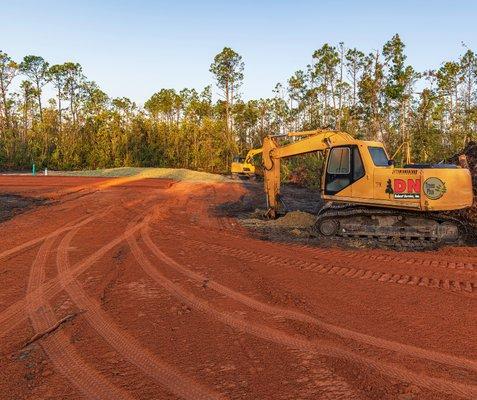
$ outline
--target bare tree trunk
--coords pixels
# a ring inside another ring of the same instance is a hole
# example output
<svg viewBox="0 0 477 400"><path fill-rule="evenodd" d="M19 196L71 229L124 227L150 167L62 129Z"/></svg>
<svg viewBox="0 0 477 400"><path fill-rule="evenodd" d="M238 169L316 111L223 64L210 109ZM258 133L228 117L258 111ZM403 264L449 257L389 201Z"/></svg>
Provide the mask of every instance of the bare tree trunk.
<svg viewBox="0 0 477 400"><path fill-rule="evenodd" d="M339 130L341 129L342 109L342 92L343 72L343 67L344 51L344 47L343 43L340 43L340 72L339 93L338 106L339 110L338 115L338 120L337 129Z"/></svg>
<svg viewBox="0 0 477 400"><path fill-rule="evenodd" d="M327 80L325 80L324 100L324 122L326 125L327 128L329 124L328 105L328 93L327 84Z"/></svg>
<svg viewBox="0 0 477 400"><path fill-rule="evenodd" d="M62 110L61 95L61 91L62 90L58 89L58 129L60 133L62 129Z"/></svg>
<svg viewBox="0 0 477 400"><path fill-rule="evenodd" d="M231 94L230 95L230 110L233 110L234 100L234 83L232 82L230 90ZM230 116L230 128L231 140L233 140L234 123L233 119L233 114L231 111Z"/></svg>
<svg viewBox="0 0 477 400"><path fill-rule="evenodd" d="M226 115L226 124L227 136L229 136L229 127L230 111L229 106L230 108L230 94L229 83L227 80L225 87Z"/></svg>
<svg viewBox="0 0 477 400"><path fill-rule="evenodd" d="M36 84L37 90L37 97L39 108L40 122L43 122L43 112L41 98L41 89L40 84L37 80Z"/></svg>
<svg viewBox="0 0 477 400"><path fill-rule="evenodd" d="M3 81L1 82L0 83L0 87L2 99L5 121L6 129L10 129L10 120L9 109L6 94L7 94L5 86Z"/></svg>
<svg viewBox="0 0 477 400"><path fill-rule="evenodd" d="M26 140L28 128L28 102L25 98L24 109L24 123L23 136L22 140L25 142Z"/></svg>
<svg viewBox="0 0 477 400"><path fill-rule="evenodd" d="M353 71L352 75L353 85L353 109L356 105L356 67L353 63Z"/></svg>

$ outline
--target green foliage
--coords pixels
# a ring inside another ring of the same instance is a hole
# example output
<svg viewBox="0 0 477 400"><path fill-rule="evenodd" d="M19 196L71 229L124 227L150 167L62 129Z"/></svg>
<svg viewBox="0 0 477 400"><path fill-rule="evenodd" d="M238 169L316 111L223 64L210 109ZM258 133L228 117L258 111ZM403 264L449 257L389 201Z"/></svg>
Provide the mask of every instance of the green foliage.
<svg viewBox="0 0 477 400"><path fill-rule="evenodd" d="M271 98L243 100L239 94L244 77L244 63L241 56L227 46L215 56L210 68L220 96L214 103L211 85L200 91L188 88L181 90L163 88L152 94L142 108L126 97L112 99L93 82L86 79L80 64L71 62L51 65L40 56L28 55L19 63L0 50L0 168L29 169L34 161L39 168L68 169L82 169L120 167L180 167L215 172L227 172L233 154L246 154L251 147L260 146L265 135L285 132L322 128L342 129L359 138L383 141L392 155L404 142L410 142L413 161L440 161L477 138L477 55L467 47L460 59L444 61L437 69L419 73L407 64L404 41L396 34L380 50L367 55L356 48L347 49L342 42L336 46L325 44L312 53L312 63L298 70L283 84L276 84ZM285 175L292 181L318 187L323 158L315 153L288 160L282 164ZM53 89L54 97L47 101L41 96L52 91L45 87ZM396 160L399 165L404 162L404 154L398 154Z"/></svg>
<svg viewBox="0 0 477 400"><path fill-rule="evenodd" d="M243 73L244 67L244 63L241 56L229 47L225 47L222 51L216 55L213 62L210 67L210 71L216 78L218 87L225 91L229 89L232 90L234 86L238 87L242 82L244 77Z"/></svg>

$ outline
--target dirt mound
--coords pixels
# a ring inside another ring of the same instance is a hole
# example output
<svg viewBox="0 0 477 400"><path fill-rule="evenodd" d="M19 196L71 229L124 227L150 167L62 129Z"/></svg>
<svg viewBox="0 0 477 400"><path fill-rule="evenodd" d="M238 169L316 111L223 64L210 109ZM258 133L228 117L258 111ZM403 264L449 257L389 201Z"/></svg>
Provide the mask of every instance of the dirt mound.
<svg viewBox="0 0 477 400"><path fill-rule="evenodd" d="M241 224L246 227L255 229L261 232L281 236L286 231L297 237L308 236L315 222L317 216L301 211L293 211L289 212L284 216L275 220L263 219L264 210L257 210L249 216L252 218L241 219ZM285 235L289 240L289 234Z"/></svg>
<svg viewBox="0 0 477 400"><path fill-rule="evenodd" d="M49 175L66 176L81 176L104 177L118 177L141 176L145 178L156 178L171 179L179 181L204 182L227 182L231 180L221 175L178 168L179 169L169 168L150 168L128 167L121 167L123 168L100 169L96 170L74 171L50 171Z"/></svg>
<svg viewBox="0 0 477 400"><path fill-rule="evenodd" d="M316 218L314 215L305 212L299 211L293 211L286 214L286 215L274 221L272 221L276 226L284 228L309 228L313 226L315 222Z"/></svg>

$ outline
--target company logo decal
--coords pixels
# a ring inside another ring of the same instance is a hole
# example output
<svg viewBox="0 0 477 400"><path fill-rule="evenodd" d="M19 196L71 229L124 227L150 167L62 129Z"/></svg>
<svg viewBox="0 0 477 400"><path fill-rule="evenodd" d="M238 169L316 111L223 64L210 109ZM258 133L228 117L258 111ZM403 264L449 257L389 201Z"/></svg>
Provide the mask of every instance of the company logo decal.
<svg viewBox="0 0 477 400"><path fill-rule="evenodd" d="M424 193L428 198L432 200L436 200L442 197L447 190L444 182L437 178L433 177L427 179L424 183L423 188Z"/></svg>
<svg viewBox="0 0 477 400"><path fill-rule="evenodd" d="M387 186L385 191L389 196L393 195L394 199L420 199L421 185L421 179L393 179L395 180L388 179Z"/></svg>

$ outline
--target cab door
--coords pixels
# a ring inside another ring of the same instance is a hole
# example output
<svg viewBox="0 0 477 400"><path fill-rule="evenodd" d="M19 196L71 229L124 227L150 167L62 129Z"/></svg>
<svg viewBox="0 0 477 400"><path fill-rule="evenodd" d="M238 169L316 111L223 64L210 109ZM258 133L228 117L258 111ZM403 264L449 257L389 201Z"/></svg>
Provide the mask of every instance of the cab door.
<svg viewBox="0 0 477 400"><path fill-rule="evenodd" d="M365 176L365 171L363 162L357 145L346 145L344 146L338 146L331 149L328 156L325 175L324 194L339 197L352 197L358 195L353 192L354 184Z"/></svg>

